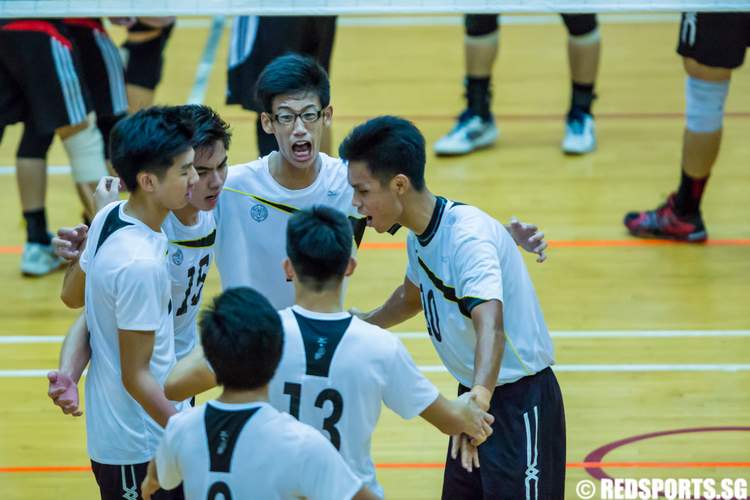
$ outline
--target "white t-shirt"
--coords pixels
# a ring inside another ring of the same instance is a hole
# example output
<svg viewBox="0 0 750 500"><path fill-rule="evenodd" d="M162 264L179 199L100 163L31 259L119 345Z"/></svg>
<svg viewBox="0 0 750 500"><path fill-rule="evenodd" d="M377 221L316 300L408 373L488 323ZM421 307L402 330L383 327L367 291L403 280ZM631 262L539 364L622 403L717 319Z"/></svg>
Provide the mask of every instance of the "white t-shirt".
<svg viewBox="0 0 750 500"><path fill-rule="evenodd" d="M476 335L470 315L471 309L480 303L495 299L502 302L505 346L497 385L513 382L525 376L534 374L554 363L553 347L534 288L520 253L512 237L499 222L477 208L438 197L431 221L423 234L418 236L410 231L407 237L408 265L406 275L419 288L425 317L432 342L446 367L461 384L470 388L473 382Z"/></svg>
<svg viewBox="0 0 750 500"><path fill-rule="evenodd" d="M100 211L92 222L85 249L80 259L80 266L86 274L85 293L85 315L90 334L91 357L85 388L88 453L95 462L115 465L147 462L152 457L163 430L130 395L121 382L121 374L118 329L155 332L154 346L149 370L159 384L163 384L175 362L170 282L165 261L168 240L163 232L155 232L139 220L125 214L123 208L126 202L113 202Z"/></svg>
<svg viewBox="0 0 750 500"><path fill-rule="evenodd" d="M356 477L330 443L314 429L275 409L267 403L230 404L212 401L171 417L155 457L158 477L162 488L173 489L182 481L187 500L225 498L275 500L302 498L313 500L350 499L362 488L362 481Z"/></svg>
<svg viewBox="0 0 750 500"><path fill-rule="evenodd" d="M434 385L420 373L408 352L399 339L387 331L353 317L347 312L325 314L313 312L296 305L280 312L285 335L282 358L269 387L269 400L277 409L288 412L303 422L321 431L341 453L347 463L372 491L382 497L383 492L375 477L375 468L370 455L371 437L380 415L382 402L406 420L421 414L440 395Z"/></svg>
<svg viewBox="0 0 750 500"><path fill-rule="evenodd" d="M291 306L294 302L293 284L287 281L281 264L286 257L286 227L288 219L295 211L319 204L332 207L357 220L363 220L352 205L353 191L347 180L347 168L341 160L320 153L322 164L314 183L304 189L290 190L280 185L271 175L268 163L270 155L249 163L231 167L222 193L214 211L217 227L216 262L221 278L223 289L240 286L251 286L266 296L275 308L280 309Z"/></svg>
<svg viewBox="0 0 750 500"><path fill-rule="evenodd" d="M199 211L197 223L191 226L184 226L171 211L161 226L169 241L167 261L171 283L171 294L173 301L175 350L176 358L180 360L192 351L196 343L197 333L196 319L200 308L202 291L213 256L214 244L216 236L216 226L211 212Z"/></svg>

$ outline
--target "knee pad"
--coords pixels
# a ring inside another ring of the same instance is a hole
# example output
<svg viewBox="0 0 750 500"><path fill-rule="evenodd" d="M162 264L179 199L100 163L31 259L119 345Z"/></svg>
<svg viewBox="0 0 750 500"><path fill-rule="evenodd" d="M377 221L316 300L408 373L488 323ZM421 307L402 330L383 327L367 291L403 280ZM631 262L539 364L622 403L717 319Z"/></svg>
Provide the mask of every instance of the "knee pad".
<svg viewBox="0 0 750 500"><path fill-rule="evenodd" d="M562 14L563 21L570 36L572 41L583 41L588 40L587 44L592 44L600 40L598 28L597 18L595 14Z"/></svg>
<svg viewBox="0 0 750 500"><path fill-rule="evenodd" d="M685 113L686 127L690 132L705 133L716 132L722 128L724 112L724 107L729 88L729 80L721 82L707 81L688 76L686 80L685 92L686 100L686 109Z"/></svg>
<svg viewBox="0 0 750 500"><path fill-rule="evenodd" d="M498 30L498 15L472 14L464 15L465 33L467 37L483 37L492 34L496 34Z"/></svg>
<svg viewBox="0 0 750 500"><path fill-rule="evenodd" d="M25 123L22 137L19 143L16 155L17 158L46 159L48 151L54 138L54 134L45 134L37 132L33 126Z"/></svg>
<svg viewBox="0 0 750 500"><path fill-rule="evenodd" d="M94 112L87 117L88 127L62 141L70 162L73 178L76 183L91 183L96 182L107 174L104 156L104 145L101 133L96 126L96 120Z"/></svg>

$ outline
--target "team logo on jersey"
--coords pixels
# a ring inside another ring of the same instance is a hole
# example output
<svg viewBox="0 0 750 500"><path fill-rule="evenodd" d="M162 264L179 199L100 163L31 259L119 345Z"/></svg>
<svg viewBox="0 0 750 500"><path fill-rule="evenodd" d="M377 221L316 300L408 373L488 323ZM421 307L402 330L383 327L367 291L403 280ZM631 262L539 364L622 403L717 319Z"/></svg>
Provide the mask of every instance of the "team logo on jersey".
<svg viewBox="0 0 750 500"><path fill-rule="evenodd" d="M221 455L225 452L228 445L229 438L229 434L226 430L222 430L219 434L220 443L217 449L217 455Z"/></svg>
<svg viewBox="0 0 750 500"><path fill-rule="evenodd" d="M317 344L318 344L318 348L314 354L314 359L317 361L321 359L325 356L326 352L326 347L328 339L324 337L318 337Z"/></svg>
<svg viewBox="0 0 750 500"><path fill-rule="evenodd" d="M171 259L175 266L180 266L184 260L184 257L182 251L178 248L172 255Z"/></svg>
<svg viewBox="0 0 750 500"><path fill-rule="evenodd" d="M327 192L327 196L329 197L333 197L338 195L339 193L336 191L330 190Z"/></svg>
<svg viewBox="0 0 750 500"><path fill-rule="evenodd" d="M250 210L252 218L257 222L261 222L265 220L268 216L268 209L264 205L260 204L255 204Z"/></svg>

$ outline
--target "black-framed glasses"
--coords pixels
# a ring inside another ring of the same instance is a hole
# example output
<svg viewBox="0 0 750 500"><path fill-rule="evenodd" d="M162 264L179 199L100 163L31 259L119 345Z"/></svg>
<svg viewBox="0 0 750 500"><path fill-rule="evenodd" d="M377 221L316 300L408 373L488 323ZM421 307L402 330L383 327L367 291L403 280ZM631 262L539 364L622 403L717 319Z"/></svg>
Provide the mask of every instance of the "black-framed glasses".
<svg viewBox="0 0 750 500"><path fill-rule="evenodd" d="M307 110L300 113L296 113L285 111L280 112L272 115L276 122L283 126L289 126L293 125L298 117L302 120L303 123L309 124L317 122L320 118L324 110L320 109L318 110Z"/></svg>

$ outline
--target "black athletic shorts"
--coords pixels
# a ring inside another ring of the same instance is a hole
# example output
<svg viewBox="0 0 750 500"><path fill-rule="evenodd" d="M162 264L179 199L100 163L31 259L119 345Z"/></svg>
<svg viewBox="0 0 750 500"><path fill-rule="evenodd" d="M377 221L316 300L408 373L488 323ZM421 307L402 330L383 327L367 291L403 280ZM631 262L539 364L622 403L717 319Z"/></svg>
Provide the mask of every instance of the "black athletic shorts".
<svg viewBox="0 0 750 500"><path fill-rule="evenodd" d="M489 411L495 418L492 436L479 447L480 467L469 474L461 465L460 458L455 460L450 457L450 443L446 460L442 496L443 500L472 500L476 499L515 500L531 498L541 500L559 500L564 498L566 454L565 420L562 397L556 377L549 367L534 375L525 377L513 383L499 386L494 391ZM460 385L458 393L463 394L471 389Z"/></svg>
<svg viewBox="0 0 750 500"><path fill-rule="evenodd" d="M160 31L159 35L152 39L142 42L126 41L122 46L126 61L125 76L125 81L130 84L149 89L154 90L161 80L162 76L164 60L163 53L173 30L174 24L159 28L155 28L141 23L137 23L127 30L131 32Z"/></svg>
<svg viewBox="0 0 750 500"><path fill-rule="evenodd" d="M91 100L82 77L81 64L73 42L64 25L58 21L39 19L15 19L0 21L0 127L21 121L30 121L39 133L48 134L63 126L82 123L92 108Z"/></svg>
<svg viewBox="0 0 750 500"><path fill-rule="evenodd" d="M499 14L467 14L464 18L464 25L465 33L470 36L483 36L497 31L499 24ZM567 31L572 36L579 36L587 34L596 29L598 25L596 14L568 14L562 13L561 16Z"/></svg>
<svg viewBox="0 0 750 500"><path fill-rule="evenodd" d="M124 499L135 500L142 500L140 487L146 475L148 462L144 463L128 465L115 465L101 464L92 460L92 470L98 484L102 500L120 500ZM159 490L152 496L152 500L185 500L182 484L173 490Z"/></svg>
<svg viewBox="0 0 750 500"><path fill-rule="evenodd" d="M78 51L82 65L83 77L93 100L94 108L99 118L117 116L127 113L128 107L124 78L124 70L121 57L118 50L106 32L100 20L91 18L68 18L63 21Z"/></svg>
<svg viewBox="0 0 750 500"><path fill-rule="evenodd" d="M255 102L255 84L260 74L267 64L276 58L289 52L296 52L312 57L328 71L335 37L336 16L283 16L277 17L259 16L240 16L235 19L230 40L227 104L239 104L246 110L261 111L261 105Z"/></svg>
<svg viewBox="0 0 750 500"><path fill-rule="evenodd" d="M691 58L706 66L734 69L742 65L744 61L746 48L750 45L750 12L728 12L726 13L683 13L680 25L678 46L677 51L681 56Z"/></svg>

